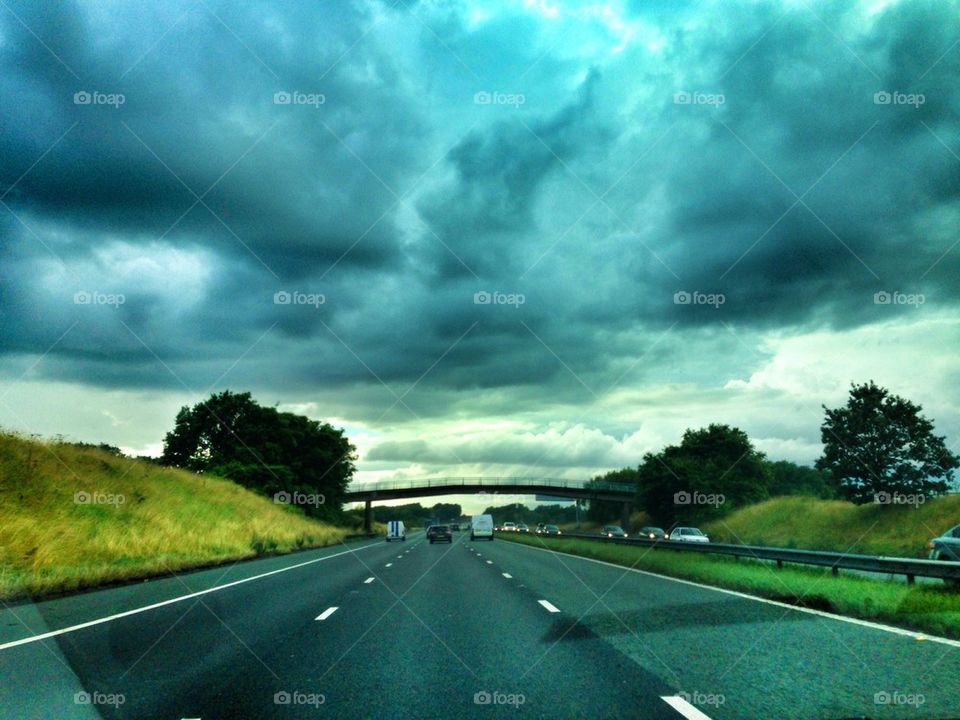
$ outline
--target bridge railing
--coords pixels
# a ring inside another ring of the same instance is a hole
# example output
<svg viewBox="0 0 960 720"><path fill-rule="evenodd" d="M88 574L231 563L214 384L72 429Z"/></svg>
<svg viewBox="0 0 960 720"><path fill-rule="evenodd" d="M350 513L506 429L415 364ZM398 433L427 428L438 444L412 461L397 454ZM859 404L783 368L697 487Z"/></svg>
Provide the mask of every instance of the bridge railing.
<svg viewBox="0 0 960 720"><path fill-rule="evenodd" d="M521 487L571 489L582 490L586 489L631 494L635 492L634 486L627 483L597 482L556 478L512 477L446 477L428 479L383 481L368 483L354 483L347 489L347 493L424 489L457 486L457 485L495 489L505 487Z"/></svg>

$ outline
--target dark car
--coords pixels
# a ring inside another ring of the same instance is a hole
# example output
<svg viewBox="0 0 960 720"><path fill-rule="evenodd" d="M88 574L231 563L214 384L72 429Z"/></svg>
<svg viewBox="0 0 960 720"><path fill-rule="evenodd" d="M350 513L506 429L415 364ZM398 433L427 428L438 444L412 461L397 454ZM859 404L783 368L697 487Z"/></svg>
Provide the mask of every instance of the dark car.
<svg viewBox="0 0 960 720"><path fill-rule="evenodd" d="M521 523L517 525L517 532L524 533L529 533L529 528L525 523Z"/></svg>
<svg viewBox="0 0 960 720"><path fill-rule="evenodd" d="M428 531L428 537L430 543L445 541L452 543L452 532L449 525L434 525Z"/></svg>
<svg viewBox="0 0 960 720"><path fill-rule="evenodd" d="M543 523L538 523L536 527L536 531L534 531L538 534L542 534L546 525Z"/></svg>
<svg viewBox="0 0 960 720"><path fill-rule="evenodd" d="M562 533L558 526L550 524L548 524L543 527L542 534L549 535L561 535Z"/></svg>
<svg viewBox="0 0 960 720"><path fill-rule="evenodd" d="M656 540L662 540L667 538L665 531L661 528L653 526L641 527L637 536L645 539Z"/></svg>
<svg viewBox="0 0 960 720"><path fill-rule="evenodd" d="M601 529L600 534L605 537L610 538L627 538L628 536L626 532L619 526L611 525L606 525Z"/></svg>

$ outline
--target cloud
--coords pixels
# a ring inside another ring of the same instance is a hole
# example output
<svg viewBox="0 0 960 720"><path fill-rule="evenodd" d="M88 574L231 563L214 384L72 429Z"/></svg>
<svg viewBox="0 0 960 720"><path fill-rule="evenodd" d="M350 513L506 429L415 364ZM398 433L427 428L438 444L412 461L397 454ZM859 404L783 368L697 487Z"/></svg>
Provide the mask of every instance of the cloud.
<svg viewBox="0 0 960 720"><path fill-rule="evenodd" d="M412 466L433 473L455 465L521 470L546 451L550 467L584 473L625 462L697 425L722 418L748 429L773 451L809 457L820 403L838 401L849 381L872 377L950 417L951 390L936 394L914 369L920 361L945 389L954 385L946 316L956 312L960 283L953 259L960 212L956 151L959 54L949 48L960 30L957 2L818 5L714 2L495 6L487 4L399 6L360 1L328 5L236 6L220 1L132 9L124 4L12 2L0 22L0 366L11 380L31 364L30 382L89 398L90 390L191 398L222 387L250 389L266 401L309 407L315 417L335 416L361 434L371 473ZM141 411L117 428L91 423L88 431L135 448L152 444L170 418ZM923 295L924 305L875 302L876 293ZM804 407L796 423L774 410L778 397ZM77 102L76 93L123 95L123 103ZM864 343L888 341L886 360L858 351ZM27 424L50 428L49 417L26 408ZM114 297L114 302L75 302L79 291ZM477 292L516 299L511 303L476 302ZM467 419L487 426L459 436Z"/></svg>

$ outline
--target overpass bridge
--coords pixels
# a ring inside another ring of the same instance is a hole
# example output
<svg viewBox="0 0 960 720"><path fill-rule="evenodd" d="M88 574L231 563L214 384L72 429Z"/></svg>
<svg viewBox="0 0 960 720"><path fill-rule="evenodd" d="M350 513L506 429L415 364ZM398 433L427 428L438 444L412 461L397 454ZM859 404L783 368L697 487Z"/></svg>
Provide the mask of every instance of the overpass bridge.
<svg viewBox="0 0 960 720"><path fill-rule="evenodd" d="M351 484L344 496L344 502L365 502L365 531L370 532L372 525L371 504L376 501L456 494L485 494L492 505L499 495L550 495L561 498L613 501L622 503L622 526L626 528L636 489L632 484L553 478L514 477L443 477L439 478L402 480Z"/></svg>

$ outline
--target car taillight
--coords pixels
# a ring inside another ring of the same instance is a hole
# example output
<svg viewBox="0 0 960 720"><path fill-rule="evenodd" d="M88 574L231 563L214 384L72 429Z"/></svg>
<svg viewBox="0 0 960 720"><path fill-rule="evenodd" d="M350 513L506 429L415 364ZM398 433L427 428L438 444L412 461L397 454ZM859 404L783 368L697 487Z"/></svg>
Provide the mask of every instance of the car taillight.
<svg viewBox="0 0 960 720"><path fill-rule="evenodd" d="M926 548L929 549L934 549L935 547L935 545L933 541L929 541L926 545Z"/></svg>

